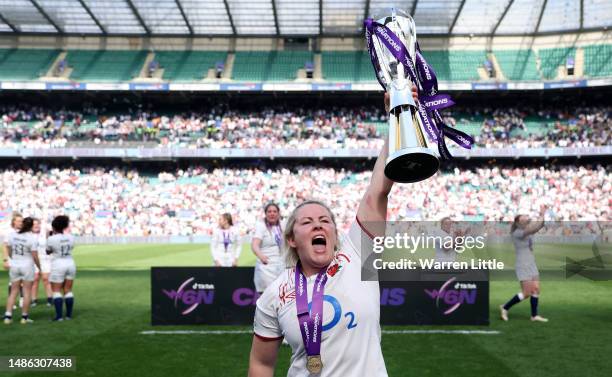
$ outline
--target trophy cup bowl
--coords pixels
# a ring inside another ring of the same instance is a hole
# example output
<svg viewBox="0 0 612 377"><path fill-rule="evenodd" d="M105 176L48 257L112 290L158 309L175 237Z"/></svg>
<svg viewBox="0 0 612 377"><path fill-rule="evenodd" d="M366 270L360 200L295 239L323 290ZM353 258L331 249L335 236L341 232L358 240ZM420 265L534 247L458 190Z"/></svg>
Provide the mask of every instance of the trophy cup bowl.
<svg viewBox="0 0 612 377"><path fill-rule="evenodd" d="M437 156L429 147L429 141L423 130L425 125L419 115L416 104L412 96L412 86L417 85L408 78L404 66L375 35L372 35L372 46L375 50L379 63L380 70L376 72L380 82L385 88L390 97L388 140L389 151L384 173L390 180L401 183L412 183L427 179L436 173L441 165ZM405 12L398 9L392 9L389 15L382 17L376 17L377 22L384 25L392 31L404 45L414 66L416 66L416 28L412 17Z"/></svg>

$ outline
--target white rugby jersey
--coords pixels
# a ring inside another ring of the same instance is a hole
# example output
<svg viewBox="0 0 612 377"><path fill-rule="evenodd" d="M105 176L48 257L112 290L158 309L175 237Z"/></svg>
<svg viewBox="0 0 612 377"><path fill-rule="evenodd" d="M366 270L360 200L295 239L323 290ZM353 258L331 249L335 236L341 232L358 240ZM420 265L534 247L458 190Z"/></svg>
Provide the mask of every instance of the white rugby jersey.
<svg viewBox="0 0 612 377"><path fill-rule="evenodd" d="M47 239L47 250L51 250L52 252L51 256L55 259L61 258L66 259L72 259L72 254L74 246L74 238L72 235L64 234L54 234Z"/></svg>
<svg viewBox="0 0 612 377"><path fill-rule="evenodd" d="M260 248L262 254L272 259L276 258L280 259L281 254L281 250L278 246L275 239L275 231L277 231L276 226L267 227L265 222L261 221L256 224L255 232L253 238L261 239L261 243ZM286 222L280 221L280 230L281 248L283 241L283 232L285 228Z"/></svg>
<svg viewBox="0 0 612 377"><path fill-rule="evenodd" d="M530 265L535 264L535 257L532 250L532 235L525 235L525 231L522 229L516 229L512 234L512 238L515 249L516 257L516 265Z"/></svg>
<svg viewBox="0 0 612 377"><path fill-rule="evenodd" d="M440 262L453 262L456 260L457 254L453 247L449 248L445 248L444 245L448 237L452 237L454 236L439 228L435 230L431 234L439 239L435 244L435 261Z"/></svg>
<svg viewBox="0 0 612 377"><path fill-rule="evenodd" d="M11 249L11 262L28 261L33 261L32 252L37 250L38 245L37 236L31 232L21 233L14 232L10 234L8 240L8 244Z"/></svg>
<svg viewBox="0 0 612 377"><path fill-rule="evenodd" d="M382 377L387 375L381 348L380 309L380 295L378 282L361 282L360 247L372 249L372 241L356 221L351 226L347 236L341 238L341 247L327 270L328 279L324 288L323 327L321 346L321 355L323 366L321 377L338 377L357 376ZM292 348L292 355L288 377L311 376L306 367L307 357L298 322L295 298L295 268L291 268L282 273L264 292L257 302L254 324L255 335L265 340L284 337ZM310 303L316 274L308 278L308 298Z"/></svg>
<svg viewBox="0 0 612 377"><path fill-rule="evenodd" d="M227 229L216 228L213 232L211 244L212 254L214 260L221 259L227 254L230 254L232 257L237 258L240 256L241 251L241 247L240 236L237 231L235 227L231 227ZM224 237L228 237L230 242L226 250L224 243Z"/></svg>
<svg viewBox="0 0 612 377"><path fill-rule="evenodd" d="M17 234L18 231L15 229L11 227L8 231L5 237L4 238L3 243L8 246L9 246L9 242L10 238L16 234Z"/></svg>

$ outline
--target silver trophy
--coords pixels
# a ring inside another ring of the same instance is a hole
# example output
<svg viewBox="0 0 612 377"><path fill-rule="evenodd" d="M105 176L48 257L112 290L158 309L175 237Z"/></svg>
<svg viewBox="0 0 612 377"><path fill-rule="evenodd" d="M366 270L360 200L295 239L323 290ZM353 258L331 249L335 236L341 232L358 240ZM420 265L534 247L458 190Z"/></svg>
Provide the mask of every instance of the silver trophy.
<svg viewBox="0 0 612 377"><path fill-rule="evenodd" d="M429 147L429 142L423 128L424 127L411 91L412 87L419 83L413 83L405 72L405 68L380 40L376 35L372 35L372 46L377 54L380 70L376 73L390 97L388 140L389 152L385 168L385 175L392 181L403 183L417 182L429 178L438 171L440 164L439 159ZM389 16L373 18L390 29L406 47L414 67L416 66L416 29L414 21L410 15L400 9L392 9Z"/></svg>

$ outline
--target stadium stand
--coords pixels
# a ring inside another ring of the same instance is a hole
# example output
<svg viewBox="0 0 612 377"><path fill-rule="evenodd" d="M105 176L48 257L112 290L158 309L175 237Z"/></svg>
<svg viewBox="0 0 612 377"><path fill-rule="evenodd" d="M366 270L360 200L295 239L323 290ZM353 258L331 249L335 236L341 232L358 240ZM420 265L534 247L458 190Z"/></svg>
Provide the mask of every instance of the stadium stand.
<svg viewBox="0 0 612 377"><path fill-rule="evenodd" d="M568 58L575 58L576 48L572 47L565 47L561 48L555 48L541 49L537 52L540 59L540 70L544 79L553 79L557 78L557 70L559 66L565 66Z"/></svg>
<svg viewBox="0 0 612 377"><path fill-rule="evenodd" d="M369 55L364 51L325 51L321 53L322 59L322 66L323 78L329 81L360 82L371 82L376 80Z"/></svg>
<svg viewBox="0 0 612 377"><path fill-rule="evenodd" d="M59 50L47 49L0 49L0 79L11 80L35 80L46 73L52 63L59 53Z"/></svg>
<svg viewBox="0 0 612 377"><path fill-rule="evenodd" d="M235 57L232 74L232 79L239 81L263 81L267 75L271 62L271 52L267 51L251 51L249 52L236 52Z"/></svg>
<svg viewBox="0 0 612 377"><path fill-rule="evenodd" d="M69 66L73 68L71 79L80 81L107 82L128 81L137 76L144 63L147 53L146 51L129 51L107 50L69 50L66 56L66 60Z"/></svg>
<svg viewBox="0 0 612 377"><path fill-rule="evenodd" d="M588 77L607 77L612 76L612 45L608 44L603 44L601 45L593 45L584 47L584 61L585 65L584 74Z"/></svg>
<svg viewBox="0 0 612 377"><path fill-rule="evenodd" d="M270 70L267 77L267 81L290 81L295 79L296 77L297 70L304 68L306 62L313 62L313 56L311 52L307 51L274 51L272 55Z"/></svg>
<svg viewBox="0 0 612 377"><path fill-rule="evenodd" d="M261 204L269 200L279 201L282 210L294 208L304 197L325 199L337 216L338 224L345 229L354 219L354 210L369 181L371 172L363 161L348 161L342 164L318 163L299 166L257 162L249 166L234 167L229 162L216 167L209 165L187 165L162 168L148 162L146 169L123 165L30 163L6 164L0 171L0 204L3 208L41 218L44 208L49 214L64 213L70 214L72 233L80 235L175 235L210 234L216 223L219 211L230 210L243 235L254 228L254 223L260 218ZM411 219L438 220L442 215L451 214L457 219L511 220L516 211L536 211L543 203L549 207L549 218L556 220L590 220L610 216L609 193L612 188L612 177L603 166L580 166L551 164L520 167L513 165L492 166L486 164L445 170L425 181L409 185L395 185L389 203L389 218L398 220ZM62 192L52 197L43 196L41 192ZM229 194L232 199L229 204L226 200Z"/></svg>
<svg viewBox="0 0 612 377"><path fill-rule="evenodd" d="M297 148L379 148L387 130L386 115L376 106L358 106L343 109L293 110L280 106L276 108L257 111L230 111L218 106L201 113L184 113L169 109L159 109L160 112L138 111L131 113L125 110L103 111L96 109L87 109L81 112L53 111L40 108L0 107L0 146L56 147L98 145L125 146L130 143L151 147L159 145L206 148L269 148L274 147ZM576 108L571 112L557 108L543 109L504 107L494 109L465 108L444 112L445 122L475 137L476 147L497 148L515 146L527 147L586 146L612 145L612 109L605 107Z"/></svg>
<svg viewBox="0 0 612 377"><path fill-rule="evenodd" d="M312 53L308 51L240 51L235 53L235 57L232 74L232 78L237 81L291 81L297 79L297 70L303 68L306 62L313 61Z"/></svg>
<svg viewBox="0 0 612 377"><path fill-rule="evenodd" d="M523 49L519 50L495 50L493 51L507 80L540 80L541 78L536 66L536 57L534 51L530 49Z"/></svg>
<svg viewBox="0 0 612 377"><path fill-rule="evenodd" d="M130 81L138 75L147 55L147 51L91 50L68 50L65 61L73 70L69 79L77 81L109 82ZM231 77L237 81L291 81L296 79L298 71L308 62L314 62L314 54L309 51L290 51L236 51ZM533 49L510 50L493 50L506 80L524 80L557 79L558 68L565 65L568 58L576 56L577 47L560 47L556 48L541 48L536 53ZM209 69L214 68L217 63L224 63L227 57L227 51L156 51L154 59L164 71L163 80L181 82L198 81L206 77ZM486 50L467 51L461 50L424 50L423 55L433 67L440 81L480 81L479 70L487 59ZM0 80L36 80L47 72L61 51L48 49L0 49ZM321 70L323 79L330 81L355 82L376 82L367 51L322 51L321 56ZM612 44L581 46L584 51L584 77L612 77ZM537 57L540 62L538 70Z"/></svg>
<svg viewBox="0 0 612 377"><path fill-rule="evenodd" d="M163 79L171 81L198 81L206 77L208 70L215 67L217 63L224 63L228 53L221 51L159 51L154 54L156 60L164 70Z"/></svg>
<svg viewBox="0 0 612 377"><path fill-rule="evenodd" d="M438 80L447 81L475 81L479 80L478 68L483 66L483 64L487 58L485 50L473 51L433 50L431 51L423 51L423 55L429 63L435 70Z"/></svg>

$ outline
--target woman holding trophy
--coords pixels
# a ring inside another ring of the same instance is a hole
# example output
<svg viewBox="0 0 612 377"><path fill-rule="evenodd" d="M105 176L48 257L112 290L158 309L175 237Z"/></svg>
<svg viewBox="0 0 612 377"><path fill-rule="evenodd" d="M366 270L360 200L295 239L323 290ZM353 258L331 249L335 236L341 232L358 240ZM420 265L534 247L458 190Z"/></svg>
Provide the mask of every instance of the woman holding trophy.
<svg viewBox="0 0 612 377"><path fill-rule="evenodd" d="M279 347L283 337L292 348L292 358L287 376L388 376L381 349L380 310L380 295L378 281L361 281L361 251L370 252L373 247L372 238L385 235L388 197L394 182L417 182L435 174L439 166L439 159L427 143L437 141L440 154L444 157L450 156L443 142L445 135L452 139L459 135L464 146L470 144L470 137L457 131L446 131L436 110L453 105L449 96L437 95L437 83L433 71L419 53L414 22L406 12L391 9L391 16L365 20L366 38L376 77L385 90L385 104L389 113L389 136L375 164L370 183L356 211L356 218L345 237L339 237L334 217L330 209L323 202L307 201L295 208L288 220L284 233L287 269L267 288L257 302L254 323L254 334L250 356L249 377L273 377ZM421 103L424 99L430 102L427 108Z"/></svg>
<svg viewBox="0 0 612 377"><path fill-rule="evenodd" d="M371 250L373 237L385 234L383 229L368 229L362 225L374 222L384 223L386 219L388 195L394 183L384 175L385 163L389 154L386 142L375 164L370 184L358 207L355 220L346 236L339 238L333 212L324 204L317 201L307 201L298 206L289 217L284 234L288 266L292 267L281 274L258 300L254 324L254 335L250 359L249 376L255 377L272 376L282 338L286 339L293 351L288 376L301 376L320 373L326 376L347 376L356 375L387 376L380 343L380 296L378 282L365 282L361 280L361 250ZM414 87L413 95L416 100L417 95Z"/></svg>

